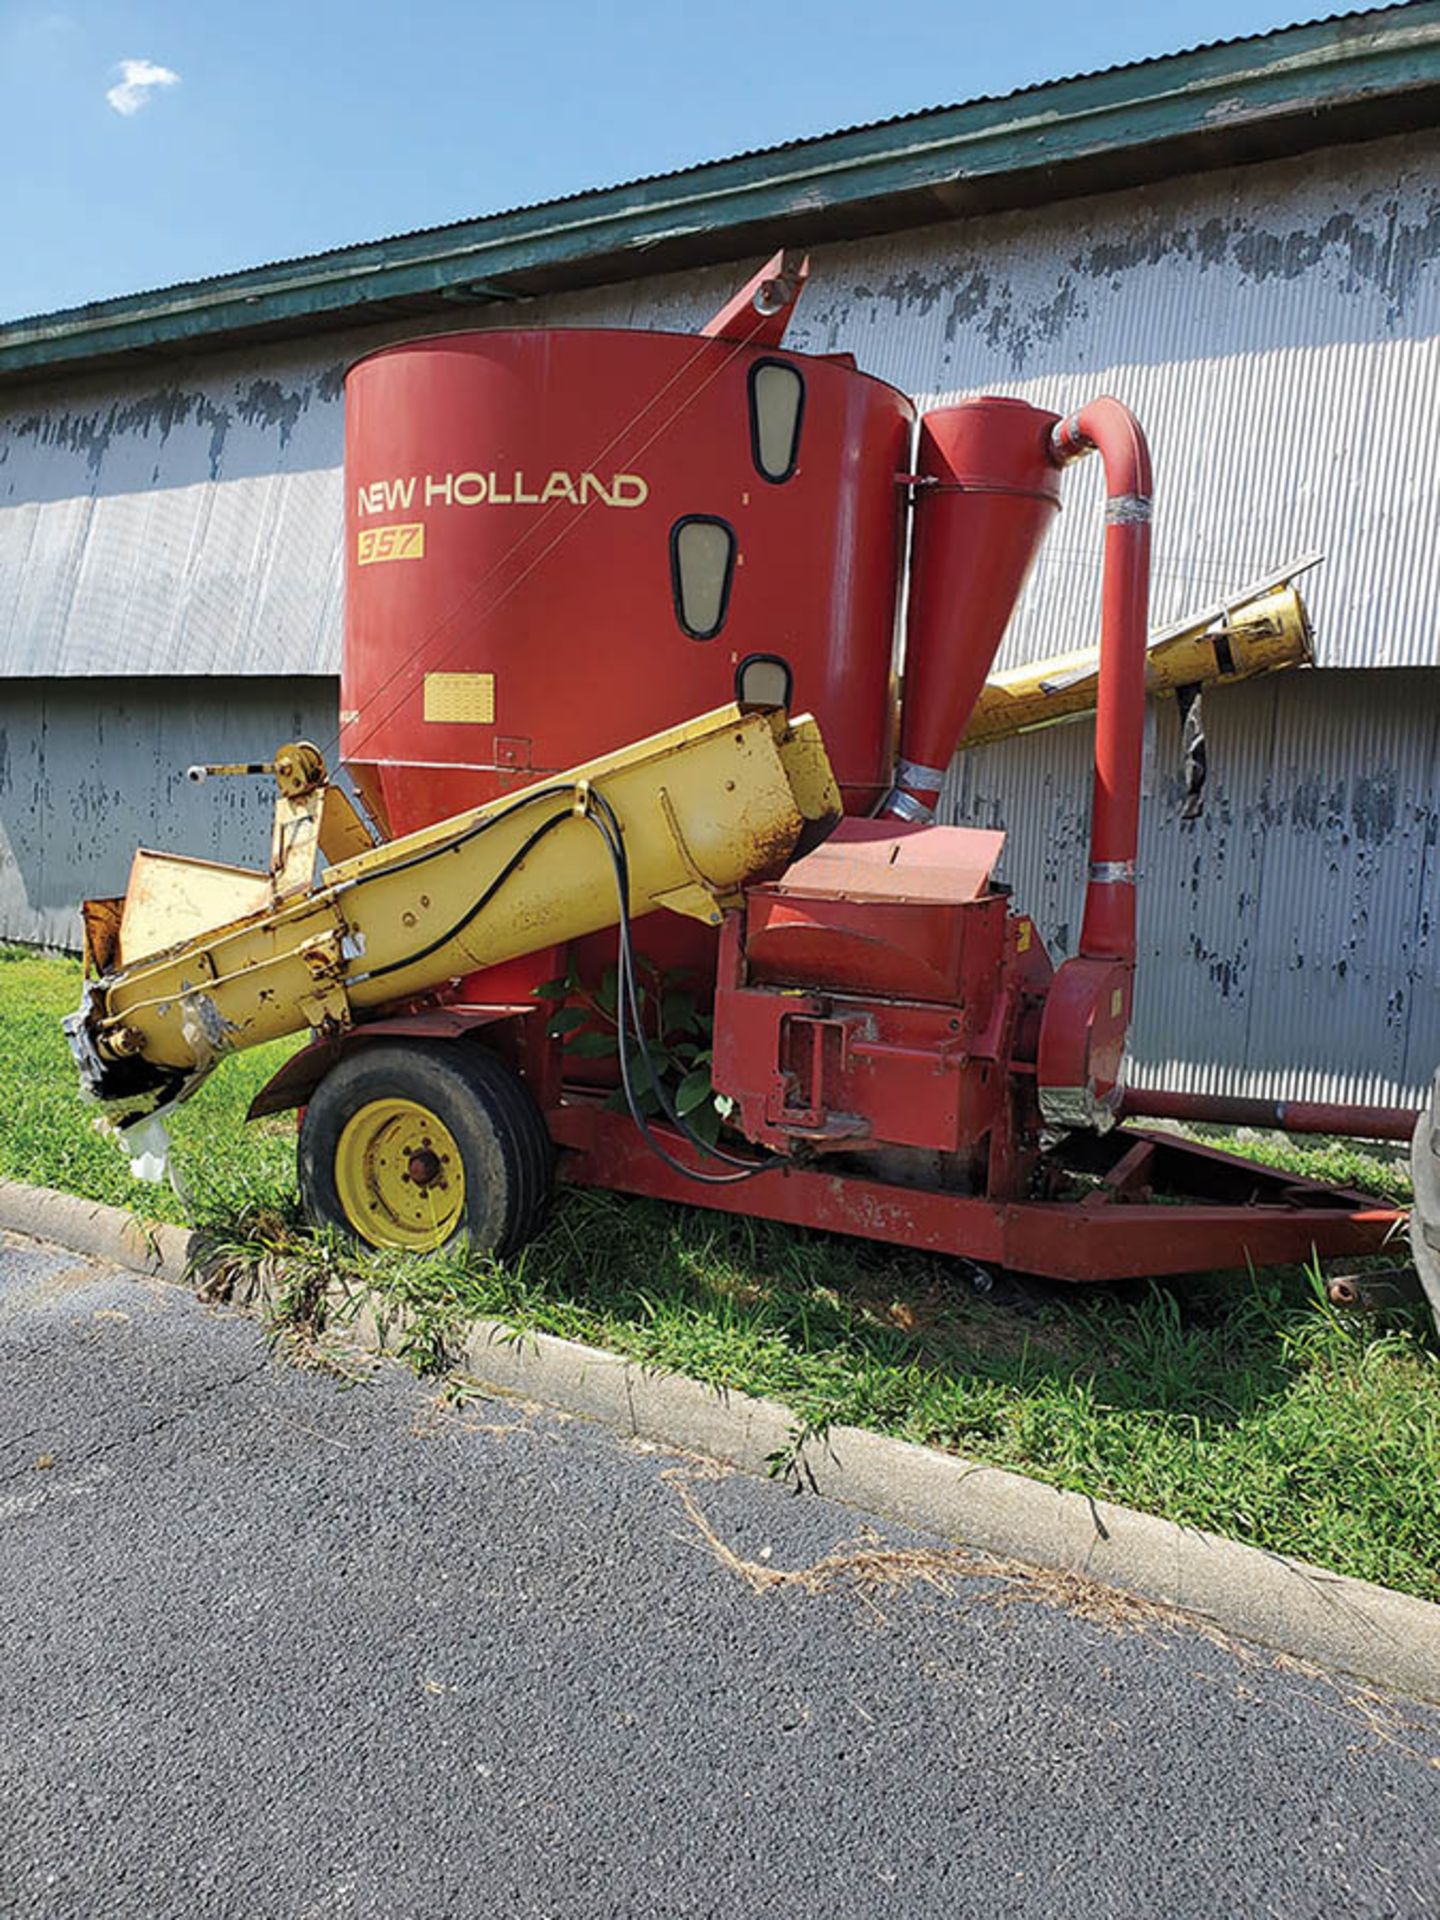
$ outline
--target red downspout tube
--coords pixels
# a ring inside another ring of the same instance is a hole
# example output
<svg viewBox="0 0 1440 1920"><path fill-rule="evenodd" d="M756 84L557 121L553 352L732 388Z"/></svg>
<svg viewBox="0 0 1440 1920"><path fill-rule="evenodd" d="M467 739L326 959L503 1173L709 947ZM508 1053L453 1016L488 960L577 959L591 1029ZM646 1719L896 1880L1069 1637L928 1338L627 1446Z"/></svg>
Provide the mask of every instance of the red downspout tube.
<svg viewBox="0 0 1440 1920"><path fill-rule="evenodd" d="M1184 1123L1255 1127L1292 1133L1410 1141L1419 1118L1418 1110L1199 1094L1165 1090L1126 1088L1120 1116L1124 1119L1165 1119Z"/></svg>
<svg viewBox="0 0 1440 1920"><path fill-rule="evenodd" d="M1097 450L1104 464L1107 495L1090 868L1078 951L1082 957L1116 960L1133 965L1136 945L1135 875L1144 735L1152 477L1150 457L1143 431L1130 411L1115 399L1103 396L1056 424L1051 437L1051 457L1059 466Z"/></svg>

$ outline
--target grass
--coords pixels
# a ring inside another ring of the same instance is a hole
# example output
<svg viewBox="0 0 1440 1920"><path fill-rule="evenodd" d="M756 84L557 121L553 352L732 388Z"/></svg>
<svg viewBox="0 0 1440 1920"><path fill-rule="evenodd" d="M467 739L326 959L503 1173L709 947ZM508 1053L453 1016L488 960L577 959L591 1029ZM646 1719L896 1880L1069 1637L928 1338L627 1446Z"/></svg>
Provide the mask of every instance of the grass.
<svg viewBox="0 0 1440 1920"><path fill-rule="evenodd" d="M234 1220L248 1206L267 1205L294 1213L294 1124L290 1115L275 1116L247 1127L243 1116L253 1094L295 1048L295 1041L274 1042L226 1063L169 1122L189 1206L168 1186L143 1185L132 1180L125 1155L95 1125L96 1109L81 1100L61 1021L80 1001L79 961L0 944L0 1081L4 1104L0 1116L0 1175L132 1208L147 1219L183 1224L190 1218L208 1225Z"/></svg>
<svg viewBox="0 0 1440 1920"><path fill-rule="evenodd" d="M1284 1136L1242 1129L1237 1132L1207 1126L1191 1129L1194 1137L1222 1150L1300 1175L1358 1190L1407 1206L1411 1198L1407 1148L1402 1145L1339 1139L1320 1139L1305 1145Z"/></svg>
<svg viewBox="0 0 1440 1920"><path fill-rule="evenodd" d="M476 1313L594 1343L722 1386L771 1395L794 1410L796 1437L848 1421L1017 1468L1060 1483L1440 1601L1440 1367L1425 1317L1416 1310L1360 1321L1330 1310L1314 1277L1299 1269L1109 1289L1091 1296L1036 1288L1019 1314L972 1294L944 1261L825 1235L598 1193L562 1193L547 1231L512 1263L357 1255L299 1229L293 1182L293 1128L287 1117L241 1129L249 1094L283 1056L284 1046L231 1061L174 1120L176 1150L196 1211L241 1262L268 1261L280 1271L293 1314L304 1314L328 1279L344 1276L406 1308L408 1355L420 1368L443 1369L454 1330ZM173 1193L133 1187L117 1148L93 1132L75 1091L57 1019L78 997L74 962L21 956L0 963L0 1068L10 1105L0 1128L0 1172L181 1218ZM1348 1146L1289 1150L1288 1164L1404 1198L1398 1157Z"/></svg>

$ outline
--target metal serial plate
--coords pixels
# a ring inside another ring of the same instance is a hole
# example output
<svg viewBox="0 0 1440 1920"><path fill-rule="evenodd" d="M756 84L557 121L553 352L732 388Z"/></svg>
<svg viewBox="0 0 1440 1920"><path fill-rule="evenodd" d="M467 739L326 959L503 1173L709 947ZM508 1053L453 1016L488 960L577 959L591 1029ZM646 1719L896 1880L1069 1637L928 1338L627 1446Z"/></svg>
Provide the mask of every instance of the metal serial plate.
<svg viewBox="0 0 1440 1920"><path fill-rule="evenodd" d="M481 673L428 673L424 680L424 718L427 722L493 724L495 715L494 675Z"/></svg>

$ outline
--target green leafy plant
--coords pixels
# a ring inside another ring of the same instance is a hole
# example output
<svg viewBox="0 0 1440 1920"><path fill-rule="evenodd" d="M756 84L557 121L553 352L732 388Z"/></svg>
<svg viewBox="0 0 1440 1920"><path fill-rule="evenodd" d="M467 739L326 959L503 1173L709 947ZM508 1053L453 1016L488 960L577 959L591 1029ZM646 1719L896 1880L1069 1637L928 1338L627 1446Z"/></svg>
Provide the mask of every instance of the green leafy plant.
<svg viewBox="0 0 1440 1920"><path fill-rule="evenodd" d="M644 1042L627 1032L627 1068L638 1106L648 1116L662 1111L652 1072L674 1112L707 1144L714 1144L734 1102L714 1089L712 1081L712 1018L699 1004L686 975L671 974L641 959L635 988ZM572 956L565 974L536 987L536 996L555 1005L547 1030L575 1059L618 1059L620 1039L618 968L609 965L593 990L581 981ZM610 1094L606 1104L616 1111L627 1107L623 1085Z"/></svg>

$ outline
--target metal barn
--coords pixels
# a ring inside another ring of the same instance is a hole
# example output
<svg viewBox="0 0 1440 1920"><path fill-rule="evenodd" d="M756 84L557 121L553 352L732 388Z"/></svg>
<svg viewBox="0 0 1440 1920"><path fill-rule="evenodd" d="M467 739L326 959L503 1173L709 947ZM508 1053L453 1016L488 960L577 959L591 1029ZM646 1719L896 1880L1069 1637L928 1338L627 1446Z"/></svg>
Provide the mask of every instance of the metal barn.
<svg viewBox="0 0 1440 1920"><path fill-rule="evenodd" d="M1143 1084L1373 1104L1411 1104L1440 1059L1440 941L1433 926L1440 819L1440 572L1434 452L1440 368L1440 0L1421 0L815 139L548 205L0 326L0 937L75 945L80 895L120 891L137 841L245 863L258 857L270 808L263 782L187 787L187 762L255 758L297 732L334 746L340 625L342 376L349 361L383 341L462 326L696 325L776 244L807 245L813 274L788 340L802 351L841 352L930 405L986 390L1057 407L1108 388L1141 415L1157 455L1155 622L1178 616L1308 548L1328 557L1306 581L1319 668L1218 692L1206 705L1212 769L1204 817L1181 822L1178 729L1172 708L1153 709L1140 898L1142 954L1132 1073ZM1069 950L1083 878L1090 742L1084 721L961 756L952 769L942 817L1009 829L1005 868L1059 957ZM1009 665L1089 642L1097 627L1099 474L1087 475L1047 547L1001 656Z"/></svg>

